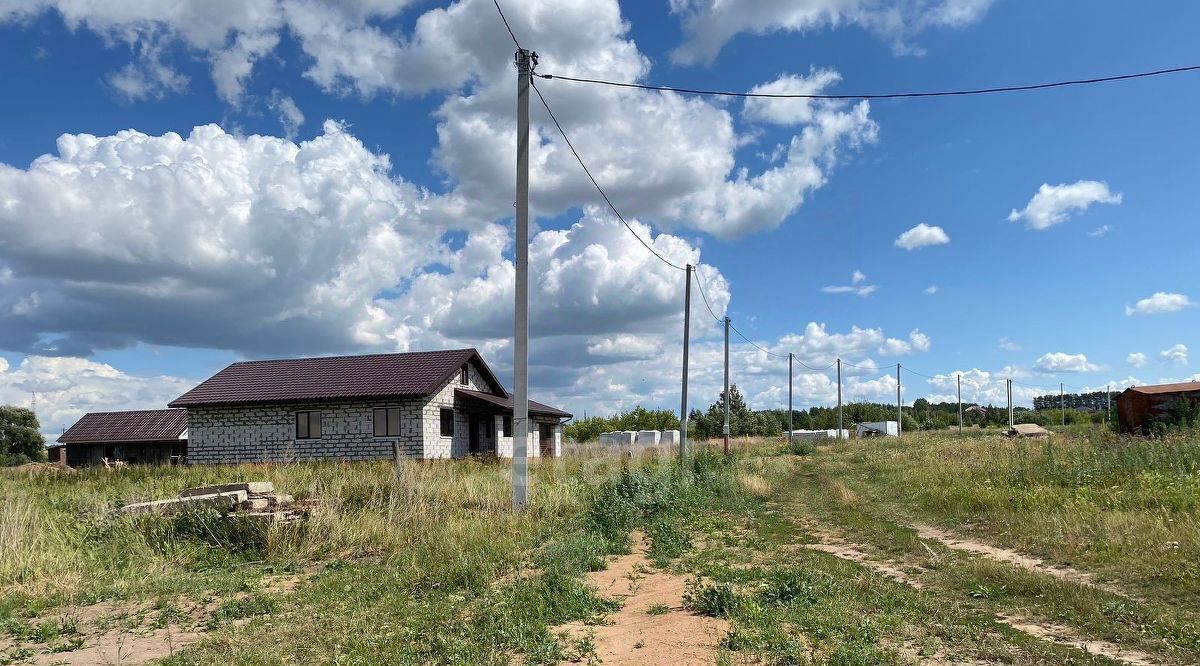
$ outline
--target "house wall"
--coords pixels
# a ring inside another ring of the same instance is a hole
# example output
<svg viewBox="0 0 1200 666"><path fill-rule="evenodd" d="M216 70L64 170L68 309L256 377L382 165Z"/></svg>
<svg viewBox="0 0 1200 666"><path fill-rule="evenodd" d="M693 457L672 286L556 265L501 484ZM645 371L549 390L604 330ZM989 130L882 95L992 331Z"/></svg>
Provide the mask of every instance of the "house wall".
<svg viewBox="0 0 1200 666"><path fill-rule="evenodd" d="M440 410L445 407L455 408L454 389L461 388L482 391L492 391L473 362L468 369L468 384L462 385L458 371L435 393L424 402L422 409L424 427L422 437L424 448L423 458L454 458L467 456L469 452L468 415L462 409L455 409L454 434L450 437L445 437L440 434ZM486 429L486 423L480 423L481 430Z"/></svg>
<svg viewBox="0 0 1200 666"><path fill-rule="evenodd" d="M244 462L288 462L295 461L392 459L394 443L399 443L402 455L414 458L445 458L467 456L469 449L468 417L461 409L455 409L454 435L445 437L440 435L440 408L455 408L454 388L490 389L473 363L468 370L468 385L461 385L458 371L432 397L404 400L340 401L221 407L189 407L189 441L188 462L198 464L226 464ZM401 431L398 437L374 437L373 409L398 406L401 410ZM321 435L320 439L295 439L295 415L296 411L321 411Z"/></svg>
<svg viewBox="0 0 1200 666"><path fill-rule="evenodd" d="M354 402L344 401L316 403L223 407L189 407L189 431L188 462L196 464L225 464L245 462L290 462L295 461L392 459L394 442L400 444L402 454L409 457L422 457L423 441L421 424L423 400L388 400ZM373 434L373 409L382 407L401 407L401 436L376 438ZM321 411L321 437L317 439L295 439L295 415L296 411Z"/></svg>
<svg viewBox="0 0 1200 666"><path fill-rule="evenodd" d="M532 458L541 456L538 435L540 425L547 424L554 426L554 456L559 458L562 454L562 444L563 428L556 419L532 417L528 436L527 455ZM514 436L503 437L503 416L497 415L494 419L496 441L498 442L497 457L512 459L513 455Z"/></svg>

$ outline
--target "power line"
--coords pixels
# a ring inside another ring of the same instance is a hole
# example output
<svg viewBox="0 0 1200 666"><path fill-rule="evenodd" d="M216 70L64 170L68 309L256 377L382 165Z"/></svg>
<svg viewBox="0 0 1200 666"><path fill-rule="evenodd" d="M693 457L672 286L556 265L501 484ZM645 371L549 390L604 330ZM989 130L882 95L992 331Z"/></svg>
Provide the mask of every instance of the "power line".
<svg viewBox="0 0 1200 666"><path fill-rule="evenodd" d="M519 50L524 50L521 46L500 5L498 0L493 0L496 8L515 45L516 45Z"/></svg>
<svg viewBox="0 0 1200 666"><path fill-rule="evenodd" d="M1200 70L1200 65L1185 66L1142 72L1093 78L1068 80L1034 84L971 89L934 91L849 94L795 93L763 93L697 89L672 86L663 86L558 75L535 73L535 76L548 80L555 79L574 82L626 88L672 92L686 94L743 98L803 99L834 100L872 100L906 98L965 96L1037 90L1070 86L1087 85L1153 77Z"/></svg>
<svg viewBox="0 0 1200 666"><path fill-rule="evenodd" d="M757 349L771 356L782 358L788 358L788 354L779 354L768 350L760 346L752 341L739 330L731 323L730 328L740 336L745 341Z"/></svg>
<svg viewBox="0 0 1200 666"><path fill-rule="evenodd" d="M702 297L704 303L711 316L718 322L722 322L723 320L715 314L708 300L702 285L702 279L700 278L700 274L698 267L692 272L696 277L696 281L697 287Z"/></svg>
<svg viewBox="0 0 1200 666"><path fill-rule="evenodd" d="M531 81L531 85L563 139L594 186L613 212L632 235L657 258L667 265L682 271L686 268L674 263L664 257L636 232L617 208L596 180L569 138L569 137L546 101L537 85Z"/></svg>
<svg viewBox="0 0 1200 666"><path fill-rule="evenodd" d="M906 366L901 366L903 370L910 372L910 373L930 379L939 379L939 377L925 374L912 369ZM945 379L945 376L941 377Z"/></svg>

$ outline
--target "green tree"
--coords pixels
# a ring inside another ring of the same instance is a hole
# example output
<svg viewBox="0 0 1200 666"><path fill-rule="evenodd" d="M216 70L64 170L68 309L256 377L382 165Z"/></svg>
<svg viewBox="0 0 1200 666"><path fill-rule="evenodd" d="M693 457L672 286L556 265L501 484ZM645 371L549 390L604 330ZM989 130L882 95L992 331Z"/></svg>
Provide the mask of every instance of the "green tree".
<svg viewBox="0 0 1200 666"><path fill-rule="evenodd" d="M41 434L38 419L32 410L16 406L0 405L0 463L19 464L24 462L44 460L46 455L44 438Z"/></svg>

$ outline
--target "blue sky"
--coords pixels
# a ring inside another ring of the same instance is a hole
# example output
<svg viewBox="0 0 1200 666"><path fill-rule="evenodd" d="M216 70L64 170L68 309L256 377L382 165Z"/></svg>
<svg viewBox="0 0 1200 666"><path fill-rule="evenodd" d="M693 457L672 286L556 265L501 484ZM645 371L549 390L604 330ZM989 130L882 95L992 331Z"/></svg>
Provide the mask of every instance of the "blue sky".
<svg viewBox="0 0 1200 666"><path fill-rule="evenodd" d="M47 430L56 431L86 411L159 406L234 359L476 345L504 377L510 376L512 140L512 45L490 2L345 3L337 8L311 0L150 7L114 1L99 9L49 2L0 2L0 48L8 103L0 107L0 350L0 400L24 404L35 391ZM759 344L821 368L838 355L860 366L903 365L941 380L905 375L905 399L950 396L953 375L962 371L968 400L1001 401L1004 377L1016 377L1023 403L1050 386L1100 387L1191 377L1199 311L1193 304L1200 139L1188 113L1200 99L1200 73L1012 95L827 104L790 101L761 105L541 81L540 87L619 208L673 260L699 262L716 307ZM542 72L740 91L760 86L842 93L965 88L1098 76L1194 64L1195 3L1024 3L982 0L924 0L901 3L747 3L731 18L706 1L635 3L549 1L504 4L519 38L542 55ZM539 213L534 255L533 395L582 414L646 405L677 407L681 276L653 260L609 215L536 107L532 206ZM756 407L778 407L786 394L786 363L735 343L732 373ZM710 403L720 379L718 330L698 311L693 403ZM889 400L895 389L888 372L847 372L851 398ZM828 374L797 376L797 405L828 404L833 388ZM903 250L896 239L921 223L946 242Z"/></svg>

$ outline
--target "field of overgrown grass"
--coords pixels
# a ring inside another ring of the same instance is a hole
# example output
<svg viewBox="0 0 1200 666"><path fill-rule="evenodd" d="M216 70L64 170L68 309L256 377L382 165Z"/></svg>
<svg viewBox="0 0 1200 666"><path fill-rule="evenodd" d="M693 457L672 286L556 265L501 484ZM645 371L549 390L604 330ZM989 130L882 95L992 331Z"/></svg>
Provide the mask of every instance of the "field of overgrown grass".
<svg viewBox="0 0 1200 666"><path fill-rule="evenodd" d="M681 467L670 452L646 451L631 459L595 446L574 446L564 458L531 464L530 502L526 512L511 511L508 465L480 461L267 465L0 473L0 665L41 663L104 640L115 628L170 641L188 631L187 646L152 656L164 664L483 664L595 662L595 644L555 630L567 622L604 623L619 603L587 585L585 576L630 549L632 531L644 532L652 566L690 581L680 609L656 605L654 612L693 612L725 619L729 627L712 656L716 663L836 664L987 663L1110 663L1072 647L1013 630L998 618L1018 616L1069 625L1076 636L1135 647L1163 663L1193 663L1200 653L1199 445L1194 437L1125 440L1099 431L1082 431L1044 441L1015 441L992 435L942 433L788 448L780 441L742 442L730 458L704 447ZM279 491L316 504L314 514L302 523L265 528L202 512L173 517L124 517L116 511L124 503L175 496L182 488L237 480L270 480ZM919 521L1076 568L1129 590L1124 596L961 553L915 533ZM869 558L891 563L918 584L900 582L838 554L805 546L822 541L831 529Z"/></svg>
<svg viewBox="0 0 1200 666"><path fill-rule="evenodd" d="M1200 437L1183 433L1155 439L1122 437L1099 427L1036 440L990 436L958 438L955 434L917 434L898 440L863 440L821 461L821 472L827 480L879 506L901 506L916 517L955 527L965 526L997 543L1100 574L1144 594L1186 604L1200 613Z"/></svg>
<svg viewBox="0 0 1200 666"><path fill-rule="evenodd" d="M188 600L223 600L234 607L224 627L219 612L210 612L207 640L172 656L169 663L509 663L515 654L530 663L555 663L573 650L550 633L549 627L611 611L611 605L582 584L581 575L603 565L603 556L628 549L630 530L653 527L675 514L718 505L736 506L749 496L738 482L739 460L700 450L683 469L667 453L626 460L611 452L585 447L567 458L533 464L528 511L512 512L508 466L474 461L391 464L321 464L135 468L68 473L0 471L0 628L0 663L18 663L30 653L19 645L6 656L3 642L33 635L57 609L112 601L140 605L169 620ZM271 480L278 491L317 502L317 511L304 523L263 528L199 512L173 517L123 517L116 512L123 503L173 496L186 487L235 480ZM279 578L303 581L282 602L270 582Z"/></svg>

